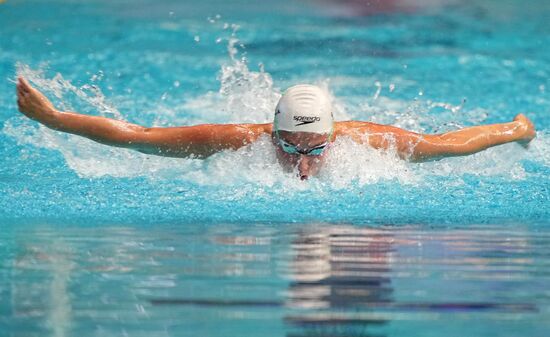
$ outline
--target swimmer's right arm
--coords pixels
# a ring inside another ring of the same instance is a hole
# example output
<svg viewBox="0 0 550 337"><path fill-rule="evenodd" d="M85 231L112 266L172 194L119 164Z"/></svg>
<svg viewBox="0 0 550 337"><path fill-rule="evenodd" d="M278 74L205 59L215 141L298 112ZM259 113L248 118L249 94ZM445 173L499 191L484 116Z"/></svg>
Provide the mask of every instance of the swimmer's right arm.
<svg viewBox="0 0 550 337"><path fill-rule="evenodd" d="M85 137L103 144L137 150L144 153L172 157L206 157L220 151L228 149L237 149L254 141L263 134L271 132L271 124L209 124L190 126L162 128L158 127L148 128L126 122L98 116L92 116L69 112L59 112L47 98L24 79L20 77L17 84L17 93L19 110L28 117L39 122L52 129Z"/></svg>

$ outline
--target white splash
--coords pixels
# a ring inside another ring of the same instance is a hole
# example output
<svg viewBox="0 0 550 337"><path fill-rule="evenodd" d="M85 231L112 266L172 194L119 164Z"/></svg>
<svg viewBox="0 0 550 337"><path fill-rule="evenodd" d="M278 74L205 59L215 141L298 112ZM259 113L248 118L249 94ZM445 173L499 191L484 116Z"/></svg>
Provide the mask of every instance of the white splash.
<svg viewBox="0 0 550 337"><path fill-rule="evenodd" d="M415 171L421 172L425 175L428 174L437 176L454 177L458 179L467 174L481 176L504 176L514 180L522 179L526 179L526 173L521 163L522 160L526 158L526 151L520 145L514 144L507 144L494 147L478 153L468 156L447 158L437 161L421 163L416 164Z"/></svg>
<svg viewBox="0 0 550 337"><path fill-rule="evenodd" d="M72 106L68 104L68 100L64 99L67 94L74 94L81 101L96 112L103 116L118 119L123 119L121 113L112 105L108 101L99 88L95 84L85 84L79 88L73 85L58 72L52 79L45 78L44 69L46 64L41 65L38 70L33 70L27 65L20 63L16 63L16 70L17 76L22 76L29 80L46 94L51 94L59 100L56 105L62 110L67 111L74 110ZM104 76L100 70L97 75L93 75L91 79L92 83L97 80L99 80Z"/></svg>
<svg viewBox="0 0 550 337"><path fill-rule="evenodd" d="M239 57L238 47L241 42L234 36L239 26L235 26L232 36L228 40L228 47L229 63L222 65L218 78L221 84L218 92L210 92L187 101L184 105L185 110L197 115L199 123L209 123L223 121L227 123L265 123L271 121L273 117L273 111L281 95L279 90L273 86L273 81L269 73L265 71L264 67L260 63L258 73L249 69L246 57Z"/></svg>
<svg viewBox="0 0 550 337"><path fill-rule="evenodd" d="M82 177L99 177L103 176L128 177L144 176L150 179L180 179L202 185L239 185L241 193L262 193L274 187L282 193L312 189L322 190L326 186L336 189L344 189L356 184L360 186L385 181L395 181L401 184L421 185L427 176L446 176L460 182L463 175L503 175L512 179L523 179L527 176L521 162L524 158L550 165L549 136L540 134L527 152L515 144L500 146L471 156L418 164L399 160L395 150L378 151L356 143L346 138L338 139L330 150L328 160L319 177L303 182L296 178L296 172L285 172L278 163L269 136L262 137L255 143L235 151L224 151L205 160L168 158L145 155L134 151L101 145L84 138L52 131L29 120L18 117L4 123L3 132L17 140L21 144L31 144L37 147L57 150L62 153L69 167ZM258 72L249 70L246 58L238 56L238 39L233 35L228 42L229 62L221 67L219 76L220 88L218 92L210 92L187 101L183 110L196 116L195 123L239 122L262 123L271 121L274 107L280 96L280 90L274 87L272 78L261 66ZM362 105L354 105L343 99L333 98L336 118L340 120L358 116L374 122L396 125L421 132L446 123L448 128L456 128L465 122L476 123L487 118L487 112L479 109L465 109L462 103L454 104L424 101L400 101L384 96L386 91L379 89L390 85L377 85L375 97L369 96ZM18 65L18 73L29 79L39 88L58 99L61 108L68 110L72 107L63 101L67 94L75 95L81 103L107 117L123 119L119 111L109 103L98 87L93 85L75 86L58 74L49 80L41 70L33 70L24 65ZM315 82L331 93L329 78ZM432 108L443 109L436 117L428 113ZM401 82L392 79L393 87Z"/></svg>
<svg viewBox="0 0 550 337"><path fill-rule="evenodd" d="M320 178L328 182L332 188L339 189L343 189L353 183L357 183L360 185L371 184L386 180L387 181L395 180L402 184L416 184L420 182L420 176L413 174L411 167L412 163L404 161L399 158L395 149L390 149L386 151L379 151L364 145L355 142L350 138L344 137L336 140L330 150L331 151L328 155L326 165L321 173Z"/></svg>
<svg viewBox="0 0 550 337"><path fill-rule="evenodd" d="M541 163L546 166L550 166L550 135L547 131L545 132L541 132L539 131L536 138L529 144L528 150L526 155L526 159L536 162Z"/></svg>

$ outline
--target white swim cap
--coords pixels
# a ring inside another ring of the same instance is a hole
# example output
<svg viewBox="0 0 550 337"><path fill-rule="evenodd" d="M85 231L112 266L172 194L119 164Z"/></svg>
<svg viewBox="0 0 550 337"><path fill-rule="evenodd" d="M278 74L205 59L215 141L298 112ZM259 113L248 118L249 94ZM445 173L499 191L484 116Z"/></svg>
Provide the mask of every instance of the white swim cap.
<svg viewBox="0 0 550 337"><path fill-rule="evenodd" d="M281 97L275 111L274 125L277 130L282 130L294 132L331 133L333 126L333 119L331 103L327 93L317 86L304 84L291 86Z"/></svg>

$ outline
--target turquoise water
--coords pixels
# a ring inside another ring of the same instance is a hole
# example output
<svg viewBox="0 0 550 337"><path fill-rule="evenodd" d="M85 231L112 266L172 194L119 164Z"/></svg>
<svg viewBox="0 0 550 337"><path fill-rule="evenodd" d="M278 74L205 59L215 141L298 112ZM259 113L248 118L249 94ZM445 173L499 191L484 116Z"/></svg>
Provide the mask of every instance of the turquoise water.
<svg viewBox="0 0 550 337"><path fill-rule="evenodd" d="M308 1L225 2L209 0L197 4L172 1L6 1L0 5L0 192L0 335L14 336L303 336L441 336L546 336L549 326L550 216L550 94L550 6L544 1L433 1L420 5L353 7L352 2ZM392 124L419 132L441 132L478 124L510 121L517 112L525 112L537 126L538 135L528 150L511 143L468 157L418 164L399 161L393 151L378 152L341 139L331 150L329 161L320 176L305 182L280 170L268 138L240 150L221 153L206 160L160 158L108 147L41 127L17 113L13 80L18 73L29 78L61 108L127 120L144 125L170 126L203 123L268 122L282 89L304 81L325 86L333 95L337 120L356 119Z"/></svg>

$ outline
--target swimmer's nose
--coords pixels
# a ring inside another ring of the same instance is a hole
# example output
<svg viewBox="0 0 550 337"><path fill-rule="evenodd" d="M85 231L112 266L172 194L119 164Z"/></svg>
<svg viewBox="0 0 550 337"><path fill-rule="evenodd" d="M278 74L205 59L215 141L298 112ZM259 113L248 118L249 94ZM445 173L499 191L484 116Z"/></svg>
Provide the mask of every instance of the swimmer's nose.
<svg viewBox="0 0 550 337"><path fill-rule="evenodd" d="M305 155L301 155L300 160L298 166L299 175L301 180L305 180L308 178L311 165L310 161L311 157Z"/></svg>

